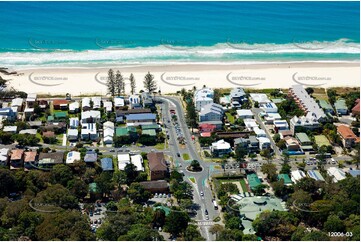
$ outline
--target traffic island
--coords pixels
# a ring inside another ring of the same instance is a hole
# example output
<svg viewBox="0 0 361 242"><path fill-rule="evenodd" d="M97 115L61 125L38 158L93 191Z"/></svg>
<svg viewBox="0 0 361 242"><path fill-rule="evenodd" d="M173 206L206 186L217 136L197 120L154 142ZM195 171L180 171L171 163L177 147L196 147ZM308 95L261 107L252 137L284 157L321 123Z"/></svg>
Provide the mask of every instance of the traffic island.
<svg viewBox="0 0 361 242"><path fill-rule="evenodd" d="M203 171L203 167L200 165L199 161L195 160L191 161L191 163L189 166L188 165L186 169L190 172L201 172Z"/></svg>

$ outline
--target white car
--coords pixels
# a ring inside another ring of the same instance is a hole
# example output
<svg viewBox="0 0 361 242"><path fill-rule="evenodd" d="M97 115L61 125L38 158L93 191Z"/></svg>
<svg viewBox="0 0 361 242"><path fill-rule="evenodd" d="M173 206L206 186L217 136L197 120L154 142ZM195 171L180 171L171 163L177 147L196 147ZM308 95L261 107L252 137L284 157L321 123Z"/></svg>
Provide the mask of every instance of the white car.
<svg viewBox="0 0 361 242"><path fill-rule="evenodd" d="M201 196L204 196L204 194L202 190L200 193Z"/></svg>

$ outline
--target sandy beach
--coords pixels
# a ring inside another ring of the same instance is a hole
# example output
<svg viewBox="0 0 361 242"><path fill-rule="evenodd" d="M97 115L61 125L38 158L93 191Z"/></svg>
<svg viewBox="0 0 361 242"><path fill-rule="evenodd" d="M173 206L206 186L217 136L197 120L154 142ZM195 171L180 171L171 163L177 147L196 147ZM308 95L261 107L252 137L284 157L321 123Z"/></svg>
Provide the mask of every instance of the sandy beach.
<svg viewBox="0 0 361 242"><path fill-rule="evenodd" d="M132 72L136 79L137 91L144 89L143 85L144 75L149 71L153 74L159 88L163 94L170 93L174 93L183 88L190 89L194 86L199 87L205 85L212 88L230 88L238 86L246 88L258 89L267 88L288 88L292 85L298 84L302 84L306 86L323 87L325 88L342 86L345 87L360 87L360 68L359 63L337 63L329 62L321 63L317 62L315 63L287 63L234 65L210 64L189 64L167 65L153 65L94 67L64 67L44 68L20 70L15 70L21 75L3 75L3 78L10 79L10 85L16 89L27 92L35 92L39 94L50 94L52 95L69 93L73 95L85 95L90 94L107 95L107 90L106 86L107 74L109 68L120 71L126 80L126 92L130 93L130 87L128 77Z"/></svg>

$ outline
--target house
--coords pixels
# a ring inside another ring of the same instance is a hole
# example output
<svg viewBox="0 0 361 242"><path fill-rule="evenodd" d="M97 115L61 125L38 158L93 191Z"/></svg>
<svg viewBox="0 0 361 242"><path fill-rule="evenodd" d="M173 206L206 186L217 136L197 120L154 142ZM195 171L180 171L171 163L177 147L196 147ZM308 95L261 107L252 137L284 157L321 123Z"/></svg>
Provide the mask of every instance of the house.
<svg viewBox="0 0 361 242"><path fill-rule="evenodd" d="M143 164L143 159L141 155L132 155L131 157L130 155L131 162L136 168L136 170L140 172L141 170L143 173L144 169Z"/></svg>
<svg viewBox="0 0 361 242"><path fill-rule="evenodd" d="M70 118L69 121L69 127L72 129L77 129L79 126L79 118Z"/></svg>
<svg viewBox="0 0 361 242"><path fill-rule="evenodd" d="M259 127L258 124L257 124L255 119L245 119L243 120L245 125L245 127L250 131L254 131L252 130L256 127Z"/></svg>
<svg viewBox="0 0 361 242"><path fill-rule="evenodd" d="M21 134L25 134L36 135L37 134L37 130L35 129L25 129L23 130L22 130L18 133Z"/></svg>
<svg viewBox="0 0 361 242"><path fill-rule="evenodd" d="M42 137L51 138L52 138L56 137L55 133L52 131L47 131L42 133Z"/></svg>
<svg viewBox="0 0 361 242"><path fill-rule="evenodd" d="M236 110L237 114L237 117L243 119L253 119L253 115L254 116L251 110L247 109L238 109L240 110Z"/></svg>
<svg viewBox="0 0 361 242"><path fill-rule="evenodd" d="M32 128L38 128L42 126L42 121L30 121L26 123Z"/></svg>
<svg viewBox="0 0 361 242"><path fill-rule="evenodd" d="M102 103L104 104L103 105L107 113L108 112L109 113L113 111L113 103L110 101L106 101Z"/></svg>
<svg viewBox="0 0 361 242"><path fill-rule="evenodd" d="M43 110L46 110L44 109L48 108L49 105L47 100L39 100L38 103L39 107Z"/></svg>
<svg viewBox="0 0 361 242"><path fill-rule="evenodd" d="M289 125L287 121L285 120L274 120L273 124L275 132L278 133L279 131L288 130L289 130Z"/></svg>
<svg viewBox="0 0 361 242"><path fill-rule="evenodd" d="M61 120L65 120L67 117L67 112L55 112L54 115L54 119L58 121Z"/></svg>
<svg viewBox="0 0 361 242"><path fill-rule="evenodd" d="M118 136L128 136L132 139L136 139L138 136L137 131L135 127L118 127L117 129L116 127L116 131L115 135Z"/></svg>
<svg viewBox="0 0 361 242"><path fill-rule="evenodd" d="M101 108L101 97L92 97L91 99L93 103L93 109L97 109Z"/></svg>
<svg viewBox="0 0 361 242"><path fill-rule="evenodd" d="M349 148L353 147L357 142L358 144L360 139L359 139L348 126L344 125L339 125L337 128L337 132L340 136L342 141L342 143L345 148Z"/></svg>
<svg viewBox="0 0 361 242"><path fill-rule="evenodd" d="M360 115L360 99L358 99L355 101L355 105L352 109L352 115L355 116Z"/></svg>
<svg viewBox="0 0 361 242"><path fill-rule="evenodd" d="M263 103L258 106L265 112L268 113L276 113L278 112L278 108L276 104L272 102L267 102L269 103Z"/></svg>
<svg viewBox="0 0 361 242"><path fill-rule="evenodd" d="M113 142L114 132L114 128L113 128L108 127L104 129L103 132L103 140L104 144L112 144Z"/></svg>
<svg viewBox="0 0 361 242"><path fill-rule="evenodd" d="M308 170L307 173L309 177L317 181L325 181L325 180L318 170Z"/></svg>
<svg viewBox="0 0 361 242"><path fill-rule="evenodd" d="M84 123L82 124L81 133L81 139L84 140L90 140L95 141L99 138L97 130L96 125L95 123Z"/></svg>
<svg viewBox="0 0 361 242"><path fill-rule="evenodd" d="M141 125L141 129L144 130L156 130L154 131L158 132L162 131L162 129L160 125L158 124L151 124L149 125Z"/></svg>
<svg viewBox="0 0 361 242"><path fill-rule="evenodd" d="M359 177L360 175L360 170L348 170L347 172L353 177Z"/></svg>
<svg viewBox="0 0 361 242"><path fill-rule="evenodd" d="M122 97L114 97L114 105L115 109L119 109L119 108L124 106L125 104L124 98Z"/></svg>
<svg viewBox="0 0 361 242"><path fill-rule="evenodd" d="M274 124L274 121L279 120L281 120L281 117L279 113L266 113L263 117L267 124Z"/></svg>
<svg viewBox="0 0 361 242"><path fill-rule="evenodd" d="M320 128L320 124L316 116L313 114L309 112L306 116L302 116L300 117L294 116L290 121L290 129L292 132L293 133L305 130L315 130Z"/></svg>
<svg viewBox="0 0 361 242"><path fill-rule="evenodd" d="M28 93L27 95L26 102L26 106L29 108L33 108L35 103L36 103L37 95L36 93Z"/></svg>
<svg viewBox="0 0 361 242"><path fill-rule="evenodd" d="M101 118L101 116L100 111L94 110L90 110L92 111L83 111L81 114L81 123L92 123L99 122Z"/></svg>
<svg viewBox="0 0 361 242"><path fill-rule="evenodd" d="M91 102L90 104L91 99L88 97L84 97L82 100L82 110L85 111L89 111L91 108Z"/></svg>
<svg viewBox="0 0 361 242"><path fill-rule="evenodd" d="M77 101L75 101L69 104L69 113L76 113L80 112L80 103Z"/></svg>
<svg viewBox="0 0 361 242"><path fill-rule="evenodd" d="M102 158L101 161L101 166L103 171L112 171L114 170L113 166L113 162L112 158L106 157L108 158Z"/></svg>
<svg viewBox="0 0 361 242"><path fill-rule="evenodd" d="M258 127L255 127L253 130L257 138L264 137L266 137L266 132L262 129Z"/></svg>
<svg viewBox="0 0 361 242"><path fill-rule="evenodd" d="M247 96L244 90L240 87L236 87L231 90L230 95L231 106L235 108L240 107L243 103L248 101Z"/></svg>
<svg viewBox="0 0 361 242"><path fill-rule="evenodd" d="M250 93L250 97L251 99L254 103L257 102L260 104L270 103L271 102L268 98L266 94L262 93Z"/></svg>
<svg viewBox="0 0 361 242"><path fill-rule="evenodd" d="M23 166L24 154L24 150L22 149L13 149L15 150L11 150L10 155L10 169L19 169Z"/></svg>
<svg viewBox="0 0 361 242"><path fill-rule="evenodd" d="M137 126L141 125L152 124L156 123L156 115L152 113L150 114L132 114L126 115L126 120L127 126Z"/></svg>
<svg viewBox="0 0 361 242"><path fill-rule="evenodd" d="M256 153L259 152L259 142L256 136L250 136L247 138L236 138L234 141L235 149L239 146L245 148L248 152L248 154Z"/></svg>
<svg viewBox="0 0 361 242"><path fill-rule="evenodd" d="M52 166L58 164L62 164L64 159L64 152L56 151L58 152L53 152L45 153L41 152L39 155L38 164L39 167L47 167Z"/></svg>
<svg viewBox="0 0 361 242"><path fill-rule="evenodd" d="M168 169L166 163L165 157L163 152L151 152L147 154L147 156L150 172L150 178L152 181L155 180L160 180L165 179L168 173Z"/></svg>
<svg viewBox="0 0 361 242"><path fill-rule="evenodd" d="M54 110L67 110L68 108L68 101L64 99L56 99L58 100L53 100L53 106Z"/></svg>
<svg viewBox="0 0 361 242"><path fill-rule="evenodd" d="M296 171L291 171L291 180L295 183L296 183L303 178L307 177L306 176L304 172L300 170L294 170Z"/></svg>
<svg viewBox="0 0 361 242"><path fill-rule="evenodd" d="M209 134L210 137L210 134L216 130L216 125L213 124L203 123L204 124L200 124L199 127L199 131L201 135L202 137L203 135L201 134Z"/></svg>
<svg viewBox="0 0 361 242"><path fill-rule="evenodd" d="M13 100L12 98L11 106L10 104L11 108L15 108L12 110L16 110L18 112L22 111L22 108L24 100L21 98L14 98Z"/></svg>
<svg viewBox="0 0 361 242"><path fill-rule="evenodd" d="M146 190L152 193L168 193L169 191L169 184L164 180L159 180L155 181L143 181L138 183Z"/></svg>
<svg viewBox="0 0 361 242"><path fill-rule="evenodd" d="M333 177L333 182L337 183L337 182L342 180L346 178L345 172L342 170L338 168L334 167L329 167L327 170L327 174L332 177Z"/></svg>
<svg viewBox="0 0 361 242"><path fill-rule="evenodd" d="M280 174L276 177L278 177L278 181L280 181L282 178L285 186L286 184L287 186L292 185L292 181L288 174Z"/></svg>
<svg viewBox="0 0 361 242"><path fill-rule="evenodd" d="M271 147L271 143L269 139L265 137L259 137L261 138L257 138L259 142L259 149L261 150L265 149L269 149Z"/></svg>
<svg viewBox="0 0 361 242"><path fill-rule="evenodd" d="M257 174L252 173L252 174L247 175L247 178L249 186L252 189L250 190L255 190L258 186L262 184L260 180L257 175Z"/></svg>
<svg viewBox="0 0 361 242"><path fill-rule="evenodd" d="M6 107L8 108L0 108L0 119L6 119L11 121L16 119L17 113L18 112L14 112L12 108Z"/></svg>
<svg viewBox="0 0 361 242"><path fill-rule="evenodd" d="M77 141L78 139L78 129L68 129L67 132L67 139L70 141Z"/></svg>
<svg viewBox="0 0 361 242"><path fill-rule="evenodd" d="M13 133L13 134L17 133L17 126L4 126L3 129L4 132Z"/></svg>
<svg viewBox="0 0 361 242"><path fill-rule="evenodd" d="M88 151L85 153L84 160L87 163L93 163L97 161L98 156L96 152L94 151Z"/></svg>
<svg viewBox="0 0 361 242"><path fill-rule="evenodd" d="M214 157L223 157L223 156L228 154L231 153L232 149L231 148L230 143L226 142L223 140L219 140L216 142L212 143L211 147L210 148L212 153Z"/></svg>
<svg viewBox="0 0 361 242"><path fill-rule="evenodd" d="M150 114L151 112L151 110L147 108L144 108L140 109L134 109L122 110L120 109L116 110L116 122L123 122L126 116L126 115L131 114Z"/></svg>
<svg viewBox="0 0 361 242"><path fill-rule="evenodd" d="M114 123L110 121L107 121L103 123L103 129L109 129L107 128L114 129L115 128L115 124Z"/></svg>
<svg viewBox="0 0 361 242"><path fill-rule="evenodd" d="M293 132L290 130L283 130L279 132L281 140L282 139L286 138L285 137L289 136L293 137Z"/></svg>
<svg viewBox="0 0 361 242"><path fill-rule="evenodd" d="M142 108L141 100L139 95L130 95L128 99L129 103L131 109Z"/></svg>
<svg viewBox="0 0 361 242"><path fill-rule="evenodd" d="M198 124L200 125L209 124L214 125L216 126L216 130L221 130L223 126L223 122L221 121L207 121L203 122L199 122Z"/></svg>
<svg viewBox="0 0 361 242"><path fill-rule="evenodd" d="M118 157L118 169L120 170L124 170L127 164L130 164L130 155L128 154L118 154L117 159Z"/></svg>
<svg viewBox="0 0 361 242"><path fill-rule="evenodd" d="M311 140L309 138L306 133L296 133L296 135L295 135L297 139L301 145L301 149L304 151L311 151L313 150L313 146L312 146L313 144Z"/></svg>
<svg viewBox="0 0 361 242"><path fill-rule="evenodd" d="M9 148L1 148L0 151L0 165L3 166L7 166L9 157Z"/></svg>
<svg viewBox="0 0 361 242"><path fill-rule="evenodd" d="M300 149L300 145L297 139L293 137L287 136L289 137L284 138L287 150L288 151L299 151Z"/></svg>
<svg viewBox="0 0 361 242"><path fill-rule="evenodd" d="M24 153L24 170L26 171L31 169L36 168L37 164L37 152L35 151L27 151L25 152Z"/></svg>
<svg viewBox="0 0 361 242"><path fill-rule="evenodd" d="M288 95L293 98L301 110L303 110L306 115L310 113L318 121L325 118L326 116L324 112L317 103L307 92L302 85L293 85L289 90L289 91Z"/></svg>
<svg viewBox="0 0 361 242"><path fill-rule="evenodd" d="M326 100L321 99L320 101L319 99L319 104L322 109L327 113L331 114L332 115L334 114L334 110L330 103Z"/></svg>
<svg viewBox="0 0 361 242"><path fill-rule="evenodd" d="M334 104L336 112L339 115L347 115L348 113L348 109L346 103L347 102L343 99L338 99Z"/></svg>
<svg viewBox="0 0 361 242"><path fill-rule="evenodd" d="M76 161L81 161L81 153L76 151L70 151L67 155L66 160L66 164L72 164Z"/></svg>
<svg viewBox="0 0 361 242"><path fill-rule="evenodd" d="M203 88L198 90L197 90L194 95L194 103L197 111L201 111L201 110L205 105L213 103L214 91L210 88Z"/></svg>
<svg viewBox="0 0 361 242"><path fill-rule="evenodd" d="M157 133L155 129L145 129L147 130L142 130L142 135L148 135L154 137L154 139L156 139Z"/></svg>
<svg viewBox="0 0 361 242"><path fill-rule="evenodd" d="M27 107L24 109L25 119L28 120L29 120L29 119L34 113L34 108L31 108Z"/></svg>
<svg viewBox="0 0 361 242"><path fill-rule="evenodd" d="M154 101L151 94L148 92L143 92L142 94L141 92L141 97L143 108L154 108L155 106Z"/></svg>
<svg viewBox="0 0 361 242"><path fill-rule="evenodd" d="M224 111L221 105L214 103L209 103L211 104L204 105L201 109L199 115L199 120L200 122L209 121L218 121L222 120L224 113Z"/></svg>

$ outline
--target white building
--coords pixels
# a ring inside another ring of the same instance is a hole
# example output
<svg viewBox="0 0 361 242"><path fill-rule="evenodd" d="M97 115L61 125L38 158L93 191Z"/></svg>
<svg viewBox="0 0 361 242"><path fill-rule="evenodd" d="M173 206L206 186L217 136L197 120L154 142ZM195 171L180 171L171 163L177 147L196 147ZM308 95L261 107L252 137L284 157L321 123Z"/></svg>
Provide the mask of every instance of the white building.
<svg viewBox="0 0 361 242"><path fill-rule="evenodd" d="M130 155L131 161L131 162L135 167L136 165L137 171L144 171L143 163L143 159L141 155L132 155L131 157Z"/></svg>
<svg viewBox="0 0 361 242"><path fill-rule="evenodd" d="M79 133L77 129L68 129L67 132L67 139L70 141L74 141L78 140L78 133Z"/></svg>
<svg viewBox="0 0 361 242"><path fill-rule="evenodd" d="M268 103L271 102L268 98L266 94L262 93L252 93L251 92L250 97L253 102L258 102L260 104Z"/></svg>
<svg viewBox="0 0 361 242"><path fill-rule="evenodd" d="M271 144L270 140L268 138L264 137L261 137L257 138L259 142L259 146L260 150L265 149L266 149L270 148Z"/></svg>
<svg viewBox="0 0 361 242"><path fill-rule="evenodd" d="M22 108L23 102L24 100L21 98L14 98L16 99L12 99L11 106L13 108L17 110L15 111L21 111L21 106Z"/></svg>
<svg viewBox="0 0 361 242"><path fill-rule="evenodd" d="M290 129L293 133L294 134L298 127L304 128L309 130L313 130L318 128L320 127L320 123L319 123L317 118L316 115L313 114L309 112L306 116L296 117L298 116L293 117L290 121Z"/></svg>
<svg viewBox="0 0 361 242"><path fill-rule="evenodd" d="M118 154L117 159L118 157L118 169L120 170L124 170L126 165L130 163L130 155L128 154Z"/></svg>
<svg viewBox="0 0 361 242"><path fill-rule="evenodd" d="M274 126L274 127L277 133L280 131L287 130L289 130L289 125L287 121L285 120L276 120L273 122Z"/></svg>
<svg viewBox="0 0 361 242"><path fill-rule="evenodd" d="M222 157L224 155L228 154L232 151L231 148L230 143L227 142L223 140L219 140L216 142L212 143L212 146L210 148L212 152L213 156L218 157Z"/></svg>
<svg viewBox="0 0 361 242"><path fill-rule="evenodd" d="M195 106L197 111L201 111L201 110L204 106L213 102L214 91L210 88L204 88L197 90L194 95L194 100Z"/></svg>
<svg viewBox="0 0 361 242"><path fill-rule="evenodd" d="M9 148L3 148L1 149L0 150L0 164L4 166L6 166L8 161Z"/></svg>
<svg viewBox="0 0 361 242"><path fill-rule="evenodd" d="M122 97L114 97L114 107L116 108L123 107L125 105L124 98Z"/></svg>
<svg viewBox="0 0 361 242"><path fill-rule="evenodd" d="M79 125L79 119L77 118L70 118L69 121L69 127L72 129L77 129Z"/></svg>
<svg viewBox="0 0 361 242"><path fill-rule="evenodd" d="M138 95L130 95L128 101L129 99L130 108L140 108L142 107L141 102L140 96Z"/></svg>
<svg viewBox="0 0 361 242"><path fill-rule="evenodd" d="M268 113L276 113L278 112L278 108L276 104L272 102L267 102L269 103L263 103L258 106L265 112Z"/></svg>
<svg viewBox="0 0 361 242"><path fill-rule="evenodd" d="M17 131L17 126L4 126L3 129L4 132L14 133L14 135Z"/></svg>
<svg viewBox="0 0 361 242"><path fill-rule="evenodd" d="M92 97L91 99L93 103L93 109L97 109L101 108L101 97Z"/></svg>
<svg viewBox="0 0 361 242"><path fill-rule="evenodd" d="M342 180L346 178L346 175L344 171L338 168L334 167L330 167L327 169L327 173L328 175L333 177L333 180L335 183Z"/></svg>
<svg viewBox="0 0 361 242"><path fill-rule="evenodd" d="M96 141L99 137L97 131L96 124L94 123L82 123L81 135L81 139L84 140L91 140Z"/></svg>
<svg viewBox="0 0 361 242"><path fill-rule="evenodd" d="M112 144L113 142L114 133L115 129L115 126L113 122L108 121L103 124L103 140L105 144Z"/></svg>
<svg viewBox="0 0 361 242"><path fill-rule="evenodd" d="M92 111L83 111L81 114L81 123L94 123L99 121L101 117L100 111L94 110L90 110Z"/></svg>
<svg viewBox="0 0 361 242"><path fill-rule="evenodd" d="M82 99L82 109L83 111L90 110L91 108L91 107L90 103L91 99L87 97L86 97Z"/></svg>
<svg viewBox="0 0 361 242"><path fill-rule="evenodd" d="M267 124L274 124L274 121L277 120L281 120L281 117L279 113L268 113L264 116L264 120L265 120Z"/></svg>
<svg viewBox="0 0 361 242"><path fill-rule="evenodd" d="M241 110L236 110L238 118L245 119L252 119L254 115L253 114L251 110L247 109L239 109Z"/></svg>
<svg viewBox="0 0 361 242"><path fill-rule="evenodd" d="M113 105L111 101L106 101L104 102L103 103L104 107L107 113L108 112L112 112L113 108Z"/></svg>
<svg viewBox="0 0 361 242"><path fill-rule="evenodd" d="M257 125L259 124L257 124L255 119L244 119L244 123L247 128L249 131L253 131L254 128L259 126Z"/></svg>
<svg viewBox="0 0 361 242"><path fill-rule="evenodd" d="M69 113L78 113L80 110L80 103L77 101L70 103L69 106Z"/></svg>
<svg viewBox="0 0 361 242"><path fill-rule="evenodd" d="M257 138L264 137L266 137L266 132L262 129L258 127L256 127L252 130L255 132Z"/></svg>
<svg viewBox="0 0 361 242"><path fill-rule="evenodd" d="M248 101L247 98L245 91L241 87L237 87L233 89L232 89L230 93L230 95L231 103L232 107L236 108L241 106L241 104L247 101Z"/></svg>
<svg viewBox="0 0 361 242"><path fill-rule="evenodd" d="M74 151L72 151L68 153L66 159L66 164L72 164L76 161L81 161L81 156L80 152Z"/></svg>
<svg viewBox="0 0 361 242"><path fill-rule="evenodd" d="M307 177L306 176L304 172L300 170L294 170L296 171L291 171L291 180L295 183L296 183L303 178Z"/></svg>
<svg viewBox="0 0 361 242"><path fill-rule="evenodd" d="M200 112L199 115L199 120L200 122L209 121L218 121L222 120L224 113L223 107L220 105L215 103L211 103L202 107Z"/></svg>

